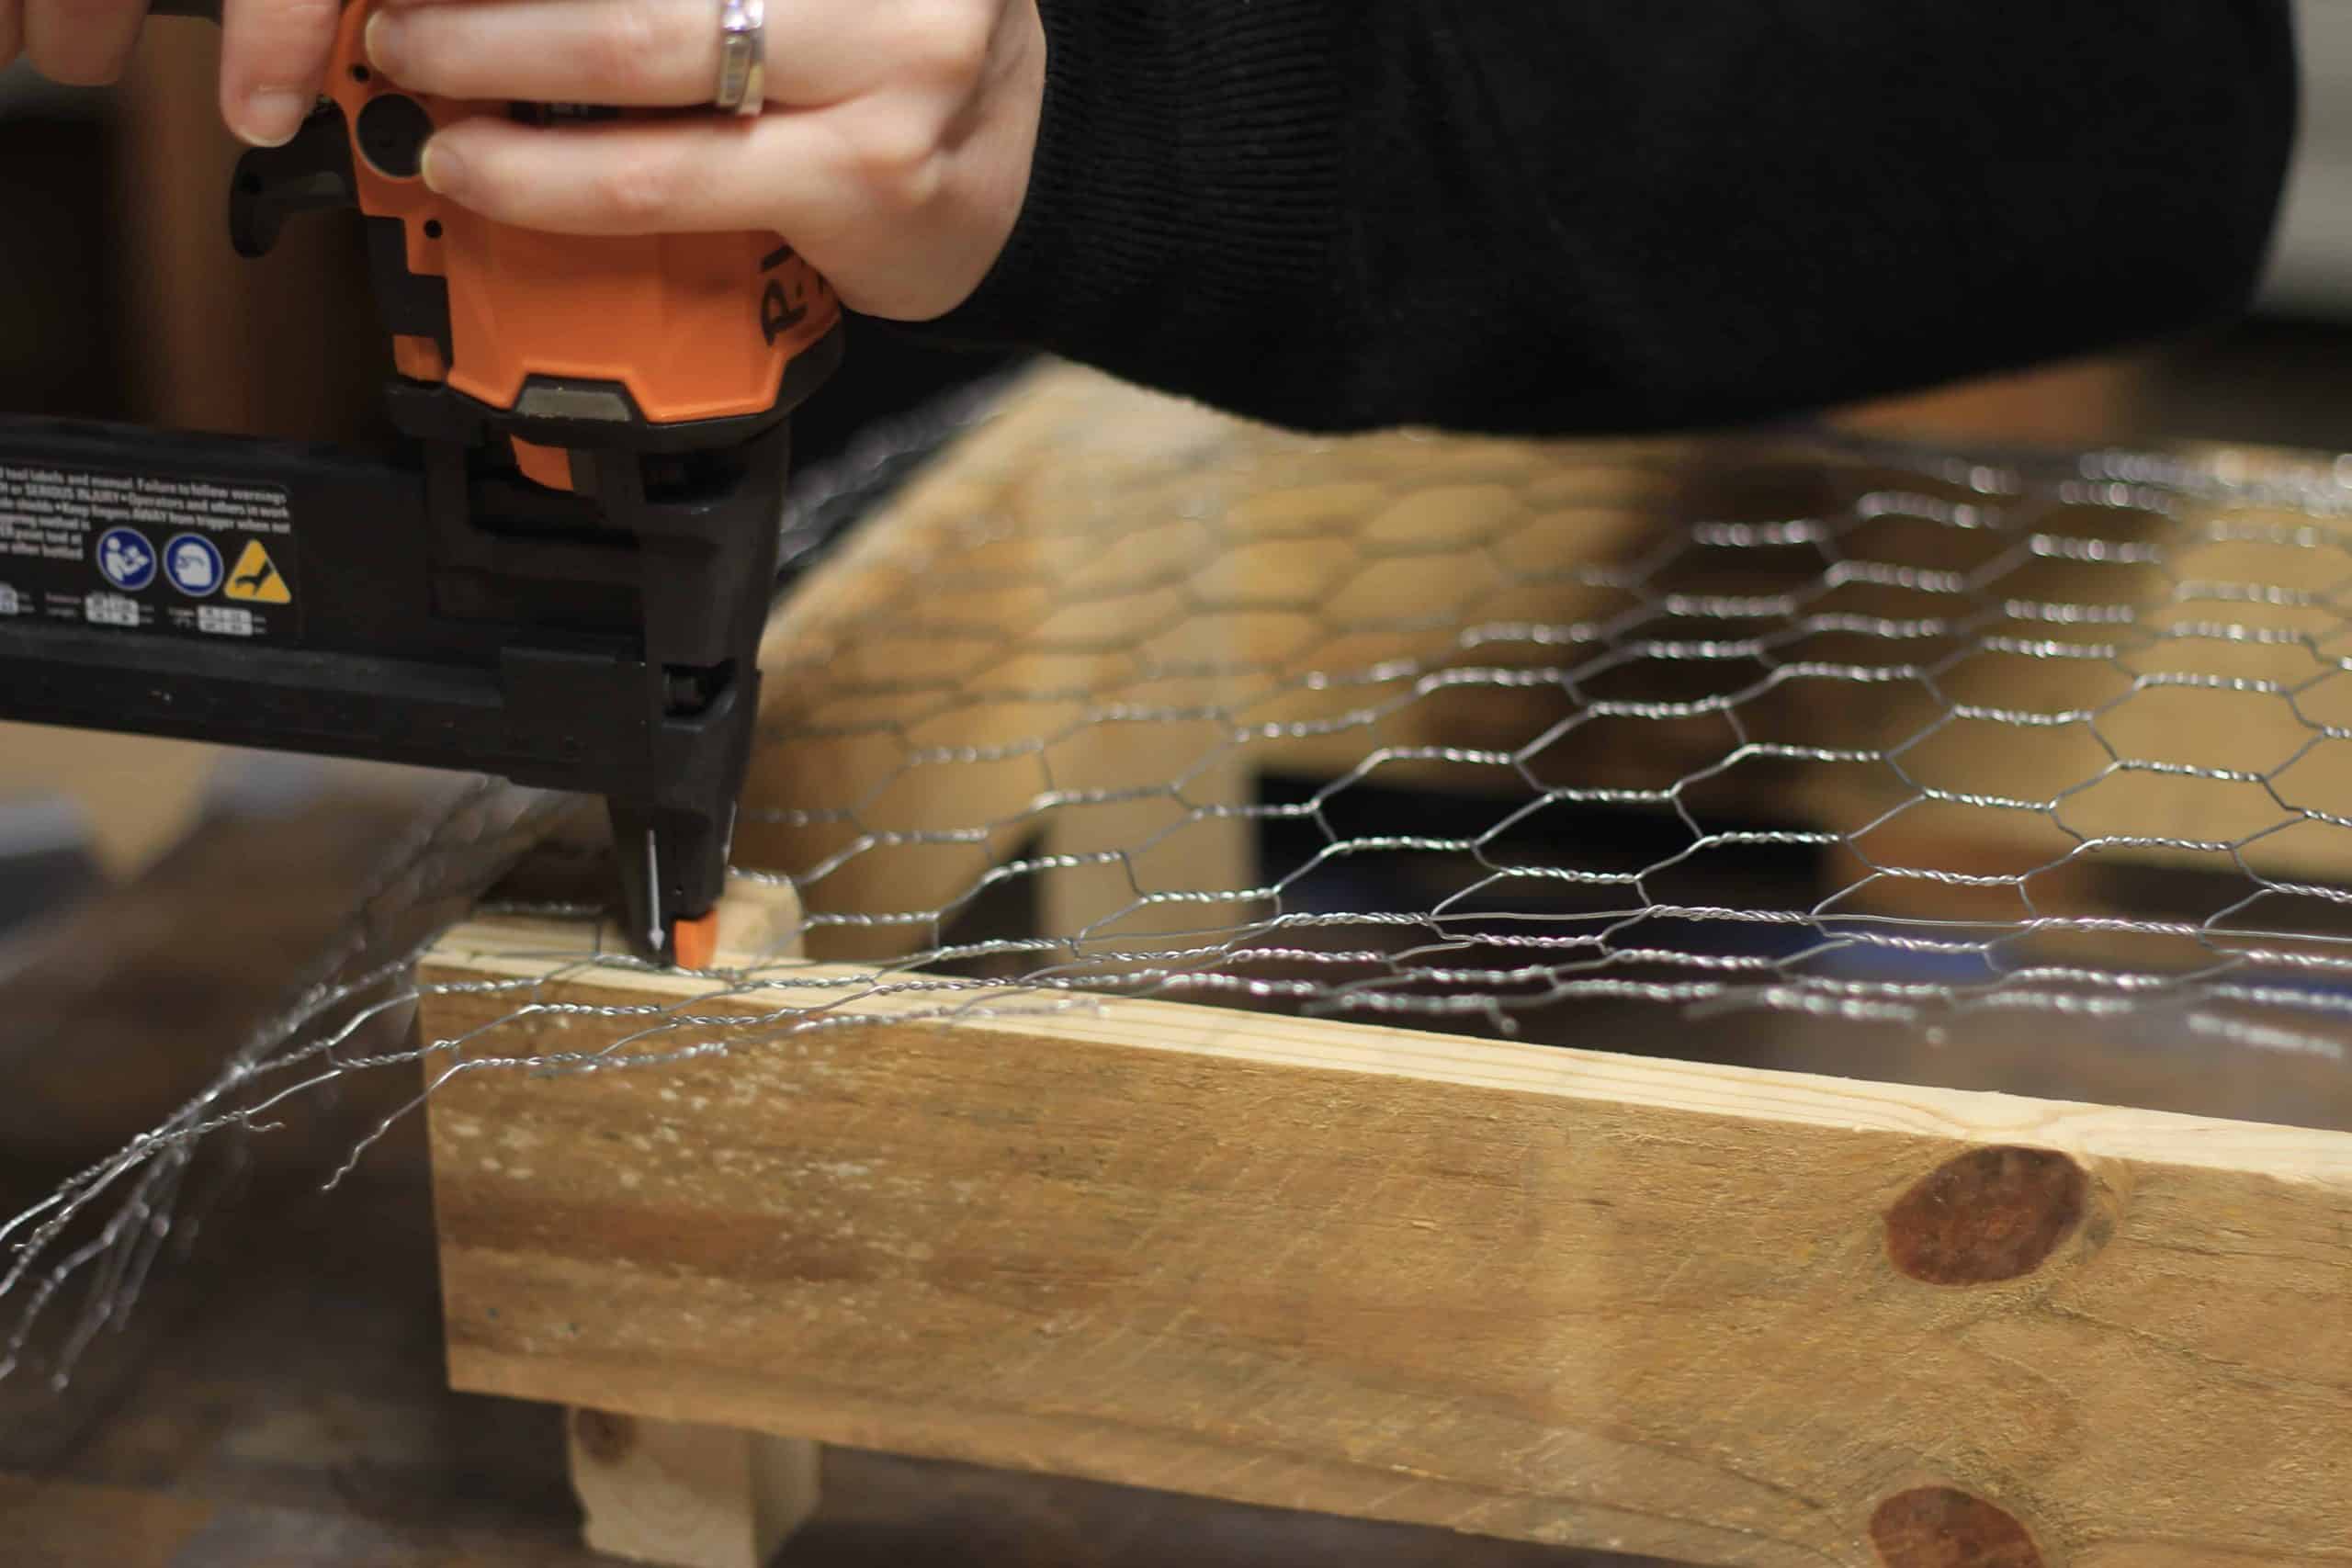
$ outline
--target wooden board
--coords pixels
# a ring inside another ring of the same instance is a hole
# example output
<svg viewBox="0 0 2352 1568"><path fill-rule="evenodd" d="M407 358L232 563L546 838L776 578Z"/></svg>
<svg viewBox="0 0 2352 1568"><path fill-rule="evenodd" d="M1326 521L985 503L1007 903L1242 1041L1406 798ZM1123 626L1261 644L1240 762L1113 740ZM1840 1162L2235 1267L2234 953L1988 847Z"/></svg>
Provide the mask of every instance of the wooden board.
<svg viewBox="0 0 2352 1568"><path fill-rule="evenodd" d="M415 1092L413 1070L351 1074L331 1097L289 1104L282 1130L247 1141L233 1201L200 1182L177 1232L201 1231L187 1258L169 1251L125 1321L96 1337L62 1393L35 1368L0 1382L0 1560L10 1568L596 1568L564 1470L564 1413L551 1406L452 1393L447 1386L423 1118L402 1119L331 1198L318 1193L321 1179ZM102 894L29 968L0 978L0 1050L12 1092L0 1106L0 1210L13 1214L186 1100L232 1046L280 1010L373 870L373 846L404 830L396 818L343 811L337 818L231 818L136 886ZM962 1568L1570 1568L1544 1549L838 1448L825 1455L824 1502L785 1564L950 1563ZM387 1027L363 1049L397 1051L401 1035Z"/></svg>
<svg viewBox="0 0 2352 1568"><path fill-rule="evenodd" d="M1464 652L1464 625L1597 617L1626 602L1607 570L1640 546L1677 486L1645 457L1680 449L1673 444L1552 446L1396 435L1335 444L1294 437L1065 367L1035 375L797 590L779 610L763 649L763 732L736 844L741 863L800 874L818 957L883 958L927 949L991 870L1040 845L1024 876L1070 954L1242 921L1255 885L1249 807L1261 772L1352 772L1373 758L1384 779L1493 787L1508 760L1444 761L1440 750L1524 744L1557 716L1559 703L1447 684L1448 665L1541 662L1555 654L1523 643ZM1431 672L1426 692L1383 669L1404 664Z"/></svg>
<svg viewBox="0 0 2352 1568"><path fill-rule="evenodd" d="M927 948L989 874L1035 844L1061 862L1031 874L1040 906L1057 911L1075 951L1115 929L1122 939L1235 919L1239 897L1170 911L1129 907L1147 895L1239 893L1251 880L1248 821L1221 811L1248 802L1255 780L1206 711L1233 700L1218 662L1235 656L1222 623L1172 613L1170 592L1209 555L1179 514L1209 505L1220 488L1233 423L1204 411L1156 401L1148 422L1102 424L1094 409L1109 382L1067 370L1035 378L997 415L858 532L779 608L763 649L763 728L735 845L738 863L797 874L810 914L809 950L821 957L886 958ZM1128 531L1076 497L1084 486L1104 504L1141 506L1150 523ZM1124 716L1148 708L1193 713L1192 721L1149 725Z"/></svg>
<svg viewBox="0 0 2352 1568"><path fill-rule="evenodd" d="M937 996L856 998L852 970L810 968L865 1024L791 1032L771 1025L731 1058L590 1076L467 1073L437 1095L430 1115L451 1376L459 1388L1275 1504L1724 1564L2269 1566L2352 1562L2352 1136L2134 1111L1647 1061L1127 1000L1046 1013L976 1004L940 1022ZM707 981L649 973L556 971L591 933L509 922L454 933L430 964L424 1028L480 1055L600 1050L645 1027L647 1006L764 1015L811 992L712 994ZM482 1034L523 998L478 985L529 977L542 1010Z"/></svg>
<svg viewBox="0 0 2352 1568"><path fill-rule="evenodd" d="M1845 428L1892 438L1942 443L2089 447L2138 439L2148 423L2149 384L2163 362L2156 355L2143 354L2069 361L2017 373L1980 378L1836 411L1828 419Z"/></svg>
<svg viewBox="0 0 2352 1568"><path fill-rule="evenodd" d="M206 790L220 760L220 750L193 742L0 723L0 799L54 795L72 801L85 821L95 853L105 867L118 876L134 875L172 847L200 816Z"/></svg>
<svg viewBox="0 0 2352 1568"><path fill-rule="evenodd" d="M2111 550L2023 558L1999 581L2018 601L2091 606L2081 618L1979 624L1911 577L1980 570L2019 539L1891 514L1841 536L1840 556L1887 569L1831 588L1818 548L1690 547L1695 524L1841 514L1852 486L1796 448L1286 435L1066 368L1038 374L876 517L783 608L763 655L769 694L739 858L803 876L818 957L879 958L927 949L992 871L1025 853L1044 932L1071 948L1241 923L1254 880L1245 809L1266 774L1449 791L1523 805L1544 789L1691 809L1712 830L1776 822L1839 834L1837 910L1997 922L2119 912L2114 875L2145 871L2352 882L2352 831L2324 818L2352 787L2352 679L2334 671L2348 637L2334 601L2302 592L2325 554L2293 511L2073 512L2049 520L2057 533L2110 539ZM1657 619L1669 593L1801 602L1820 617ZM1769 661L1649 644L1732 639L1762 626L1775 634ZM1940 637L1865 637L1852 626L1959 617ZM2163 571L2132 558L2161 536L2172 552ZM2098 608L2137 606L2132 626L2101 624Z"/></svg>

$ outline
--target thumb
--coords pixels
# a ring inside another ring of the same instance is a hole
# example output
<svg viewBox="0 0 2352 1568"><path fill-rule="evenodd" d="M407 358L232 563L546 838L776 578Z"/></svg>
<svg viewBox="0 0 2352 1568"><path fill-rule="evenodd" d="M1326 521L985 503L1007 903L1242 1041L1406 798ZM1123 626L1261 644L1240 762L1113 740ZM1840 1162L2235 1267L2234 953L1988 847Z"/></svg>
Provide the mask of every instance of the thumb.
<svg viewBox="0 0 2352 1568"><path fill-rule="evenodd" d="M224 0L221 108L229 127L248 143L275 146L290 140L319 96L340 17L337 0Z"/></svg>

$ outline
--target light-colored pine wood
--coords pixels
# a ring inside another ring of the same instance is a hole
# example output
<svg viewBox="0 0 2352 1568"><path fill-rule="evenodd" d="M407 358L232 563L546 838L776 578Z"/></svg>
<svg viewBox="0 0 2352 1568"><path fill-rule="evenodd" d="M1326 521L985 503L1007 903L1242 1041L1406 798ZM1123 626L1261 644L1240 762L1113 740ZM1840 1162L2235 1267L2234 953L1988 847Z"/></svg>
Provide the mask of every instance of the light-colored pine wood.
<svg viewBox="0 0 2352 1568"><path fill-rule="evenodd" d="M823 999L870 1022L791 1032L770 1023L729 1058L580 1077L480 1071L447 1085L431 1112L451 1372L460 1388L1245 1499L1721 1563L1949 1563L1953 1540L2027 1540L2043 1564L2328 1564L2352 1552L2352 1136L2143 1112L1624 1058L1148 1002L862 994L855 969L809 968L838 989L709 996L707 983L652 973L572 974L533 989L537 1001L761 1014ZM519 998L469 990L428 998L425 1032L481 1054L597 1050L649 1021L545 1011L483 1034ZM541 976L585 933L491 921L453 933L426 969L428 982ZM2074 1180L2075 1209L2040 1209L1965 1177L2018 1169ZM2051 1220L2038 1265L1973 1284L1970 1260L2020 1247Z"/></svg>
<svg viewBox="0 0 2352 1568"><path fill-rule="evenodd" d="M1680 449L1667 443L1557 446L1395 435L1333 444L1291 436L1064 367L1036 374L856 533L782 604L763 649L763 732L736 844L741 863L801 874L819 957L888 958L928 948L993 869L1031 852L1042 931L1085 953L1244 920L1250 899L1178 901L1255 886L1246 808L1261 773L1377 773L1381 781L1525 789L1494 749L1525 745L1566 710L1563 693L1442 684L1450 667L1543 664L1557 651L1508 637L1464 648L1465 625L1593 619L1632 603L1607 572L1644 546L1653 515L1677 493L1671 474L1638 459ZM1670 784L1654 746L1632 764ZM1479 761L1442 755L1483 747Z"/></svg>
<svg viewBox="0 0 2352 1568"><path fill-rule="evenodd" d="M1148 652L1123 670L1111 652L1095 678L1104 695L1097 709L1134 706L1134 721L1107 716L1043 751L1055 791L1036 847L1048 864L1038 875L1037 931L1061 941L1069 956L1099 972L1125 953L1183 949L1247 925L1259 908L1256 803L1257 777L1233 715L1242 690L1225 625L1191 592L1217 547L1191 527L1143 529L1109 552L1102 547L1102 528L1075 529L1051 536L1041 552L1061 597L1073 603L1108 592L1105 633L1131 614L1127 591L1148 584L1181 584L1173 625L1154 631ZM1159 503L1171 515L1226 514L1235 500L1215 465L1193 468L1185 491ZM1128 498L1115 490L1102 504L1123 505Z"/></svg>
<svg viewBox="0 0 2352 1568"><path fill-rule="evenodd" d="M2147 386L2157 362L2144 355L2075 360L2020 372L1970 380L1835 411L1828 420L1843 428L1890 438L1949 444L2096 446L2132 440L2146 423Z"/></svg>
<svg viewBox="0 0 2352 1568"><path fill-rule="evenodd" d="M425 1029L480 1055L668 1049L717 1038L710 1023L663 1032L654 1010L761 1017L732 1055L643 1073L459 1075L432 1109L453 1377L464 1387L629 1413L1712 1562L1935 1565L2352 1562L2352 1330L2336 1305L2352 1276L2352 1144L2337 1134L1550 1051L1142 1002L885 990L854 966L759 964L725 996L707 978L550 969L588 933L484 921L450 939L429 979L529 978L537 1010L501 1025L526 992L461 989L430 999ZM1544 672L1592 650L1595 626L1657 588L1642 551L1758 482L1800 516L1821 492L1805 468L1675 467L1641 449L1443 441L1297 442L1069 372L1046 373L867 525L786 605L767 642L768 700L740 858L797 874L820 959L890 958L932 945L992 868L1031 852L1046 933L1082 948L1162 891L1238 890L1254 874L1224 852L1145 864L1198 803L1155 787L1181 777L1238 799L1261 768L1527 795L1531 784L1660 790L1721 760L1738 738L1717 719L1595 724L1536 743L1586 699ZM1877 863L2000 868L2051 848L2033 813L1890 814L1917 782L1828 764L1729 784L1800 819L1849 830L1887 817L1867 847ZM1928 689L1792 683L1741 709L1744 738L1871 750L1923 729L1987 670ZM2026 798L2081 779L2080 759L1965 742L1905 765L2005 768L2005 784L1935 783ZM1996 685L2007 706L2085 705L2082 662L2045 660ZM2182 832L2179 802L2075 802L2078 830ZM2143 743L2245 746L2232 719L2160 714ZM2099 603L2107 563L2057 561L2036 591ZM1770 592L1818 579L1802 559L1714 592ZM2249 581L2283 569L2227 547L2199 570ZM1912 885L1883 877L1856 900L1898 906Z"/></svg>
<svg viewBox="0 0 2352 1568"><path fill-rule="evenodd" d="M764 1568L788 1536L815 1511L819 1498L820 1455L815 1443L732 1429L659 1421L584 1409L572 1411L567 1428L570 1473L584 1513L583 1536L590 1548L601 1553L668 1568Z"/></svg>
<svg viewBox="0 0 2352 1568"><path fill-rule="evenodd" d="M763 1568L786 1539L814 1512L820 1500L820 1447L808 1439L715 1426L652 1420L579 1404L567 1413L567 1467L583 1511L583 1540L596 1552L673 1568ZM788 884L737 877L718 908L716 967L748 968L799 955L803 926L797 897ZM607 923L599 940L618 946L621 934Z"/></svg>
<svg viewBox="0 0 2352 1568"><path fill-rule="evenodd" d="M786 604L768 645L767 728L740 848L746 863L806 873L812 915L883 918L886 923L816 931L819 957L888 958L933 946L994 867L1035 852L1040 932L1090 952L1160 930L1240 924L1247 903L1160 904L1248 874L1228 829L1266 775L1462 793L1524 805L1540 787L1679 804L1716 827L1775 818L1851 840L1832 869L1841 910L1995 921L2118 913L2116 877L2145 867L2324 882L2352 879L2352 833L2324 818L2352 786L2352 680L2336 671L2342 610L2301 595L2325 570L2292 511L2247 511L2226 519L2241 536L2191 546L2211 511L2178 520L2078 513L2049 520L2058 532L2114 537L2107 558L2016 563L2000 588L2021 602L2140 607L2135 626L2018 621L2018 648L1790 630L1774 646L1781 679L1744 660L1607 652L1612 617L1651 615L1645 636L1707 639L1721 623L1656 621L1663 594L1786 595L1826 615L1894 622L1969 613L1954 597L1859 581L1825 594L1825 559L1813 548L1669 551L1699 519L1839 516L1848 501L1802 453L1688 443L1540 443L1388 435L1329 442L1264 430L1071 369L1027 381ZM1980 568L2017 539L1892 517L1848 534L1840 556L1920 570ZM1736 693L1736 708L1596 712L1606 705ZM2038 388L2128 387L2128 367L2056 372ZM1103 801L1096 793L1183 777L1184 792ZM2171 575L2128 559L2161 536Z"/></svg>
<svg viewBox="0 0 2352 1568"><path fill-rule="evenodd" d="M1156 403L1148 422L1101 419L1102 378L1067 371L1037 379L857 533L781 606L763 647L763 733L736 840L739 863L799 874L820 956L884 958L929 948L994 870L1027 853L1031 890L1076 955L1179 931L1238 923L1245 900L1169 906L1152 896L1246 892L1256 881L1246 806L1256 778L1218 715L1228 683L1214 665L1231 655L1217 626L1184 613L1184 577L1216 549L1182 521L1221 509L1229 421L1201 409ZM1128 530L1082 499L1090 491L1102 506L1132 508L1147 525ZM1174 710L1193 716L1181 723L1141 722L1133 716ZM1066 451L1073 468L1043 460Z"/></svg>

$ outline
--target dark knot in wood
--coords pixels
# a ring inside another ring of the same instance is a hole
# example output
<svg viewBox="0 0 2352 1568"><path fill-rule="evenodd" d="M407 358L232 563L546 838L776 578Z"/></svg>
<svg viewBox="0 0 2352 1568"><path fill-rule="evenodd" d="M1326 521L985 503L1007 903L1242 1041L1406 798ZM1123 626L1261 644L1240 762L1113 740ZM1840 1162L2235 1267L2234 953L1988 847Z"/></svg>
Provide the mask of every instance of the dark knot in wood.
<svg viewBox="0 0 2352 1568"><path fill-rule="evenodd" d="M616 1465L627 1459L637 1444L637 1427L633 1417L580 1407L572 1412L573 1430L581 1453L599 1465Z"/></svg>
<svg viewBox="0 0 2352 1568"><path fill-rule="evenodd" d="M2006 1145L1977 1150L1951 1160L1913 1186L1886 1213L1887 1251L1894 1266L1911 1278L1939 1285L1970 1285L2013 1280L2035 1271L2082 1219L2088 1191L2087 1175L2072 1158L2053 1151Z"/></svg>
<svg viewBox="0 0 2352 1568"><path fill-rule="evenodd" d="M1912 1489L1887 1498L1874 1511L1869 1527L1873 1545L1886 1568L2042 1568L2043 1559L2026 1529L2000 1507L1957 1489L1939 1486Z"/></svg>

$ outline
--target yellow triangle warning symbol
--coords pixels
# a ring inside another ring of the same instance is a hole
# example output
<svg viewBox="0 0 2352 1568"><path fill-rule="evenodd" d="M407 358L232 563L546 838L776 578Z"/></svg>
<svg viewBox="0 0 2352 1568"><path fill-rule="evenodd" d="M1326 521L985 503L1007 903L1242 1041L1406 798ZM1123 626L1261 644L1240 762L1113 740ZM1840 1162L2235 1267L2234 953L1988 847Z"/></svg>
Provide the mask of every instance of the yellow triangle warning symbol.
<svg viewBox="0 0 2352 1568"><path fill-rule="evenodd" d="M249 540L230 575L223 593L230 601L282 605L291 604L291 590L259 540Z"/></svg>

